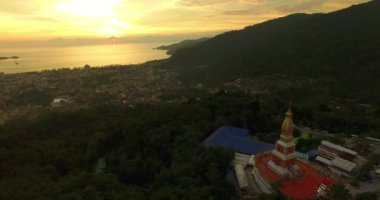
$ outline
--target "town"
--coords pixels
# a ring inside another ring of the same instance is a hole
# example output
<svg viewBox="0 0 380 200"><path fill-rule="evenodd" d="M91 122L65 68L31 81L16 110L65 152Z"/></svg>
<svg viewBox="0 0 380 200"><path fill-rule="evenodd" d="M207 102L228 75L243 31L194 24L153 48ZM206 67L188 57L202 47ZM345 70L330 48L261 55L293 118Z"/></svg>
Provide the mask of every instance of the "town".
<svg viewBox="0 0 380 200"><path fill-rule="evenodd" d="M154 67L154 62L142 65L132 66L113 66L93 68L87 65L83 68L50 70L39 72L35 72L11 74L0 74L0 86L2 89L0 92L0 123L17 117L24 116L32 117L47 110L73 110L101 104L117 104L121 105L132 106L137 103L151 103L160 101L161 95L181 88L181 84L177 79L177 75L175 71L159 69Z"/></svg>

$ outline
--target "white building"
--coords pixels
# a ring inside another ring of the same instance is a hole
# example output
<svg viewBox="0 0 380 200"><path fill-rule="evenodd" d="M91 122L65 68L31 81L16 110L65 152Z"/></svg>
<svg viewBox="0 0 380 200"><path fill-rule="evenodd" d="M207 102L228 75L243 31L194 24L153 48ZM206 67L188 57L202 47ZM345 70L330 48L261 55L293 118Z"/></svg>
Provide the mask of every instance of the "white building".
<svg viewBox="0 0 380 200"><path fill-rule="evenodd" d="M350 176L352 172L353 172L357 165L355 162L357 159L357 152L351 150L346 148L339 145L334 144L330 142L323 140L318 148L318 155L316 158L316 160L327 165L328 165L329 169L335 173L343 175Z"/></svg>

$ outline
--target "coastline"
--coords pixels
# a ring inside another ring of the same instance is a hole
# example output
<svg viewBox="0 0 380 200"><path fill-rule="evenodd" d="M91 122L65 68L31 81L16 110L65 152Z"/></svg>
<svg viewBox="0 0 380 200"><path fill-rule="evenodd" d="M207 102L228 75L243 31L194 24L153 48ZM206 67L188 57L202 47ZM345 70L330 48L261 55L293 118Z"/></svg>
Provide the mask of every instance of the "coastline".
<svg viewBox="0 0 380 200"><path fill-rule="evenodd" d="M78 72L87 70L116 70L122 68L128 68L145 67L153 65L160 64L166 61L169 58L164 58L162 59L153 59L142 63L138 63L132 64L134 63L128 64L115 64L101 65L93 66L87 65L80 67L60 67L45 69L38 70L22 71L8 72L4 72L0 71L0 75L5 75L26 74L41 74L45 73L49 74L50 73L69 72L73 72L77 71Z"/></svg>

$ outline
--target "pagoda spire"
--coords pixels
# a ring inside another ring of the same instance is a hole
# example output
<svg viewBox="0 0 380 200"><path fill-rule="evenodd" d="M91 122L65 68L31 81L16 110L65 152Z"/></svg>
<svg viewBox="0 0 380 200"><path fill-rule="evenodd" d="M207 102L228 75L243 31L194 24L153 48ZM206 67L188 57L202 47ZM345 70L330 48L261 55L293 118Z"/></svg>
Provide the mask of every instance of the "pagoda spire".
<svg viewBox="0 0 380 200"><path fill-rule="evenodd" d="M292 104L290 100L288 104L288 109L286 113L284 114L289 115L293 115L292 110Z"/></svg>
<svg viewBox="0 0 380 200"><path fill-rule="evenodd" d="M293 114L291 108L291 102L289 102L289 106L287 112L285 114L285 118L282 124L281 131L281 135L283 135L287 137L293 137L294 128L293 119L292 121Z"/></svg>

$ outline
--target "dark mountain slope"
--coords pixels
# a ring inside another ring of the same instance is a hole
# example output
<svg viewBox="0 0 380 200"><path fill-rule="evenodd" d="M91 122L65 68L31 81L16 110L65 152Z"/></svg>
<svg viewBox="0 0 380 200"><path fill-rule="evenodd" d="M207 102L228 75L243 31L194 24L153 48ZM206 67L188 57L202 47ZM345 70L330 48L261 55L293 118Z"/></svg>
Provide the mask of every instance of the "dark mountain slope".
<svg viewBox="0 0 380 200"><path fill-rule="evenodd" d="M172 66L176 67L181 73L183 80L191 83L216 81L215 82L232 80L241 77L253 77L261 75L269 75L277 73L316 78L324 76L329 76L339 79L339 83L351 85L355 88L372 90L380 85L379 79L380 71L380 1L372 1L364 4L352 6L346 9L326 14L295 14L247 27L242 30L224 33L193 47L182 49L174 53L168 62Z"/></svg>
<svg viewBox="0 0 380 200"><path fill-rule="evenodd" d="M191 40L185 40L178 43L167 45L160 46L155 49L163 50L167 50L167 54L170 55L171 55L176 51L181 50L179 49L191 47L199 44L209 39L210 38L205 37L203 38L202 38Z"/></svg>

